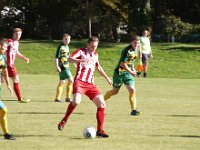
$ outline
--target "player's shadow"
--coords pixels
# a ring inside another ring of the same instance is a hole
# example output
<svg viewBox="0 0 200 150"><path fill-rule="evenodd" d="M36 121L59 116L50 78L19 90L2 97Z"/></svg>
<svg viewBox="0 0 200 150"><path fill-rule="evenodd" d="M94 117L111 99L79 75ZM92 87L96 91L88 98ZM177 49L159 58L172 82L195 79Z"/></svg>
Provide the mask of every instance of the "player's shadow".
<svg viewBox="0 0 200 150"><path fill-rule="evenodd" d="M150 135L148 136L157 137L176 137L189 138L200 138L200 136L198 135Z"/></svg>
<svg viewBox="0 0 200 150"><path fill-rule="evenodd" d="M199 46L193 47L187 47L182 46L178 47L171 47L164 50L169 50L169 51L173 50L171 51L175 50L179 50L189 52L193 51L197 51L200 52L200 47Z"/></svg>
<svg viewBox="0 0 200 150"><path fill-rule="evenodd" d="M200 115L166 115L169 117L200 117Z"/></svg>
<svg viewBox="0 0 200 150"><path fill-rule="evenodd" d="M21 135L15 134L15 137L19 138L23 137L21 138L26 137L55 137L56 138L57 137L62 138L60 137L67 138L73 140L82 140L85 138L77 137L70 137L67 135L52 135L46 134L42 135L42 134L37 135L33 135L29 134L25 135L26 134Z"/></svg>
<svg viewBox="0 0 200 150"><path fill-rule="evenodd" d="M190 117L193 118L200 117L200 115L186 115L188 114L184 115L173 115L167 114L169 115L161 114L155 114L156 116L160 116L173 117L177 117L190 118Z"/></svg>
<svg viewBox="0 0 200 150"><path fill-rule="evenodd" d="M66 114L63 112L10 112L10 114L34 114L38 115L45 114ZM77 112L72 113L76 115L82 115L86 113L78 112L80 113Z"/></svg>
<svg viewBox="0 0 200 150"><path fill-rule="evenodd" d="M69 137L66 135L51 135L45 134L47 135L40 135L42 134L38 135L29 135L31 134L27 135L29 134L25 135L24 134L22 135L15 134L15 137Z"/></svg>
<svg viewBox="0 0 200 150"><path fill-rule="evenodd" d="M12 101L17 101L19 100L15 100L11 99L13 100L9 100L5 99L7 100L1 100L4 101L9 101L7 102Z"/></svg>

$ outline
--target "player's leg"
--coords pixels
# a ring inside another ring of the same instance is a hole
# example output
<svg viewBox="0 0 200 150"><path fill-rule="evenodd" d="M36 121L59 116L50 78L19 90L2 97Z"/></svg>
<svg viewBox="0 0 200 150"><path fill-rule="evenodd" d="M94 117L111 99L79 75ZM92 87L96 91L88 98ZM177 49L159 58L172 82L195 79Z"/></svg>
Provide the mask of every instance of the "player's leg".
<svg viewBox="0 0 200 150"><path fill-rule="evenodd" d="M55 102L62 102L61 99L61 97L63 90L65 82L65 80L60 80L58 85L57 88L56 93Z"/></svg>
<svg viewBox="0 0 200 150"><path fill-rule="evenodd" d="M59 99L61 99L61 97L63 90L65 82L65 81L67 78L66 71L65 70L60 72L59 71L59 75L60 81L57 87L56 93L55 102L63 102Z"/></svg>
<svg viewBox="0 0 200 150"><path fill-rule="evenodd" d="M72 93L73 79L73 78L70 71L68 73L69 78L68 76L68 81L66 89L66 97L65 101L67 102L71 102L71 101L70 97Z"/></svg>
<svg viewBox="0 0 200 150"><path fill-rule="evenodd" d="M22 97L20 88L19 83L19 77L16 73L13 75L16 75L11 77L11 78L13 82L13 84L14 90L19 102L26 103L30 101L30 99L26 99Z"/></svg>
<svg viewBox="0 0 200 150"><path fill-rule="evenodd" d="M140 114L140 113L137 109L137 102L136 95L135 86L133 84L131 85L126 84L126 88L128 89L129 95L129 100L131 108L131 115L135 116Z"/></svg>
<svg viewBox="0 0 200 150"><path fill-rule="evenodd" d="M70 103L68 106L67 110L65 115L61 121L58 125L58 129L60 130L64 130L63 129L69 117L72 113L78 104L80 104L82 96L80 93L75 93L73 96L73 101L71 102Z"/></svg>
<svg viewBox="0 0 200 150"><path fill-rule="evenodd" d="M94 102L97 107L97 111L96 115L97 121L97 135L98 137L102 137L106 138L110 136L107 134L106 133L104 130L104 116L105 116L104 114L106 105L104 99L103 95L98 95L94 97L92 101Z"/></svg>
<svg viewBox="0 0 200 150"><path fill-rule="evenodd" d="M104 96L105 101L109 99L110 97L115 95L118 94L120 88L117 88L113 87L113 89L109 91L108 90Z"/></svg>
<svg viewBox="0 0 200 150"><path fill-rule="evenodd" d="M10 140L15 140L16 138L11 134L9 134L7 122L7 109L3 102L1 100L0 102L0 124L2 128L4 134L4 138Z"/></svg>
<svg viewBox="0 0 200 150"><path fill-rule="evenodd" d="M147 73L148 65L149 55L147 54L143 54L142 56L143 70L145 79L147 77Z"/></svg>
<svg viewBox="0 0 200 150"><path fill-rule="evenodd" d="M112 96L118 94L120 88L122 84L122 80L120 76L115 73L114 72L113 79L113 89L106 92L106 95L105 93L104 98L105 102L107 100Z"/></svg>
<svg viewBox="0 0 200 150"><path fill-rule="evenodd" d="M127 73L124 77L124 81L123 79L125 85L126 85L127 90L128 88L129 96L129 100L131 108L131 115L136 116L134 115L139 115L140 113L141 112L137 111L136 101L137 103L136 96L135 84L134 77L132 75L128 74Z"/></svg>

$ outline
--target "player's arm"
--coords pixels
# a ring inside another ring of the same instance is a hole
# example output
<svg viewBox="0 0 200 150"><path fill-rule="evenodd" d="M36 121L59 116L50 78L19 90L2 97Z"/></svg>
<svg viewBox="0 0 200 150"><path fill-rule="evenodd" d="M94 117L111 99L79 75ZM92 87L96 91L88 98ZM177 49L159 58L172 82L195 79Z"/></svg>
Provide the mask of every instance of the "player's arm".
<svg viewBox="0 0 200 150"><path fill-rule="evenodd" d="M150 57L153 58L153 53L152 52L151 45L150 47Z"/></svg>
<svg viewBox="0 0 200 150"><path fill-rule="evenodd" d="M121 65L123 68L125 70L129 73L134 76L136 75L136 71L133 67L132 69L128 67L127 63L125 62L121 62Z"/></svg>
<svg viewBox="0 0 200 150"><path fill-rule="evenodd" d="M3 68L2 71L2 75L4 78L5 83L6 83L9 90L12 96L13 92L13 91L10 85L9 79L8 75L7 68Z"/></svg>
<svg viewBox="0 0 200 150"><path fill-rule="evenodd" d="M127 64L128 58L127 60L127 55L128 51L125 49L124 49L121 54L121 59L120 57L121 64L120 64L122 68L132 75L135 76L136 75L136 71L134 70L131 69L133 68L129 68Z"/></svg>
<svg viewBox="0 0 200 150"><path fill-rule="evenodd" d="M55 62L56 70L59 72L61 72L61 69L59 65L59 58L60 48L59 46L56 52L55 58Z"/></svg>
<svg viewBox="0 0 200 150"><path fill-rule="evenodd" d="M149 45L150 47L149 46L150 50L150 58L153 58L153 55L151 45ZM150 44L150 40L149 38L149 42Z"/></svg>
<svg viewBox="0 0 200 150"><path fill-rule="evenodd" d="M18 51L17 53L16 53L18 57L22 59L27 63L29 63L29 58L28 58L23 55Z"/></svg>
<svg viewBox="0 0 200 150"><path fill-rule="evenodd" d="M103 76L111 86L112 84L112 80L110 80L106 73L105 73L103 69L100 65L101 64L97 63L96 68L101 76Z"/></svg>
<svg viewBox="0 0 200 150"><path fill-rule="evenodd" d="M56 70L59 72L61 72L61 69L59 65L59 60L60 59L56 58L55 59Z"/></svg>
<svg viewBox="0 0 200 150"><path fill-rule="evenodd" d="M141 61L142 59L142 47L140 43L139 48L139 55Z"/></svg>
<svg viewBox="0 0 200 150"><path fill-rule="evenodd" d="M72 63L76 64L79 63L83 62L86 60L82 60L81 57L81 51L82 50L78 49L76 51L72 53L68 59L69 62Z"/></svg>

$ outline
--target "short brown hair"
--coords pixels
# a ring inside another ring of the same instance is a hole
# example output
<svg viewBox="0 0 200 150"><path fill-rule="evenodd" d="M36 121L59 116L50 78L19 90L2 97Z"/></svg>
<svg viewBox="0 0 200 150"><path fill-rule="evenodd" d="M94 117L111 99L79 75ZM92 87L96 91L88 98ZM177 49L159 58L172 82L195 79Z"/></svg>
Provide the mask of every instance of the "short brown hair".
<svg viewBox="0 0 200 150"><path fill-rule="evenodd" d="M65 33L64 35L63 33L63 38L70 37L72 37L70 35Z"/></svg>
<svg viewBox="0 0 200 150"><path fill-rule="evenodd" d="M88 39L87 43L89 44L91 42L95 42L95 41L99 42L99 41L98 37L92 36Z"/></svg>
<svg viewBox="0 0 200 150"><path fill-rule="evenodd" d="M8 42L6 38L1 38L0 40L0 44L2 47L5 43L9 43Z"/></svg>
<svg viewBox="0 0 200 150"><path fill-rule="evenodd" d="M136 35L133 35L131 41L136 41L134 40L139 41L140 40L140 36Z"/></svg>
<svg viewBox="0 0 200 150"><path fill-rule="evenodd" d="M14 28L13 31L13 33L18 32L22 32L22 29L20 28Z"/></svg>

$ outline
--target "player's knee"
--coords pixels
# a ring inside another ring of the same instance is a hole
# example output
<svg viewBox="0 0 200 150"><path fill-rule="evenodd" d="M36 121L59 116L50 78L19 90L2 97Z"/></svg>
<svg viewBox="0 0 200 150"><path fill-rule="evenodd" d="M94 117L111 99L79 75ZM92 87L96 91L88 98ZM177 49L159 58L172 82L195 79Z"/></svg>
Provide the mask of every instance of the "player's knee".
<svg viewBox="0 0 200 150"><path fill-rule="evenodd" d="M117 90L113 90L112 93L112 95L117 95L118 93L118 91Z"/></svg>
<svg viewBox="0 0 200 150"><path fill-rule="evenodd" d="M73 106L76 106L80 104L80 101L76 100L73 100L72 103Z"/></svg>
<svg viewBox="0 0 200 150"><path fill-rule="evenodd" d="M19 83L19 78L15 77L17 78L13 78L14 83Z"/></svg>
<svg viewBox="0 0 200 150"><path fill-rule="evenodd" d="M133 89L129 89L129 93L132 94L136 93L135 92L135 90Z"/></svg>
<svg viewBox="0 0 200 150"><path fill-rule="evenodd" d="M65 83L65 80L61 80L60 83L62 85L66 84Z"/></svg>
<svg viewBox="0 0 200 150"><path fill-rule="evenodd" d="M68 82L69 84L73 84L73 79L69 79Z"/></svg>
<svg viewBox="0 0 200 150"><path fill-rule="evenodd" d="M5 107L2 109L1 110L2 114L1 112L2 116L2 117L6 116L6 115L8 111L6 107Z"/></svg>
<svg viewBox="0 0 200 150"><path fill-rule="evenodd" d="M101 101L100 106L102 108L106 108L106 104L105 101Z"/></svg>
<svg viewBox="0 0 200 150"><path fill-rule="evenodd" d="M106 104L104 99L102 95L100 95L99 97L98 95L98 100L97 107L104 108L106 107Z"/></svg>

